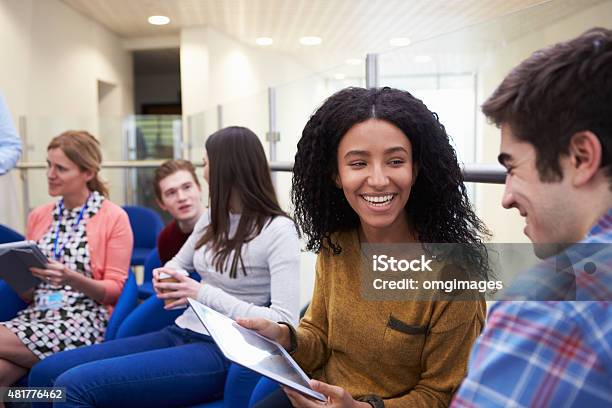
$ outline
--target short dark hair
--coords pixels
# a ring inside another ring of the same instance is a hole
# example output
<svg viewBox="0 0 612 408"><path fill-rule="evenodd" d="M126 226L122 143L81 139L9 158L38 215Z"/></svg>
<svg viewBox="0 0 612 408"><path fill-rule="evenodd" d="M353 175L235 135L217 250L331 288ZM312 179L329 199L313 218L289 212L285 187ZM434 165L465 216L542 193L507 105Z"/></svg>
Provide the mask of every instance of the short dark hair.
<svg viewBox="0 0 612 408"><path fill-rule="evenodd" d="M179 171L185 171L189 172L192 176L195 183L200 187L200 184L195 172L195 169L192 163L189 161L181 159L174 160L168 160L163 163L157 168L155 169L154 178L154 188L155 194L158 200L162 203L162 194L160 186L160 182L165 178Z"/></svg>
<svg viewBox="0 0 612 408"><path fill-rule="evenodd" d="M563 176L559 162L561 155L568 154L569 143L574 133L588 130L596 134L602 146L602 157L600 168L606 168L607 177L612 178L612 83L612 30L601 28L592 28L576 38L537 51L512 70L482 106L483 113L498 126L504 123L508 125L516 138L534 145L537 156L536 164L541 181L559 181Z"/></svg>

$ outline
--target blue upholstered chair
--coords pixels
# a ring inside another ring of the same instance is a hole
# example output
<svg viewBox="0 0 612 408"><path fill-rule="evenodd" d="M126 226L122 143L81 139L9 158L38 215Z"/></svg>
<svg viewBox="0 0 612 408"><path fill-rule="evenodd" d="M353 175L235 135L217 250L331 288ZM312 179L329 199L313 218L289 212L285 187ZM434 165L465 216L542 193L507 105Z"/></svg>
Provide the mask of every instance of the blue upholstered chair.
<svg viewBox="0 0 612 408"><path fill-rule="evenodd" d="M0 321L7 321L11 319L16 316L17 312L25 308L27 305L12 289L7 283L0 279Z"/></svg>
<svg viewBox="0 0 612 408"><path fill-rule="evenodd" d="M24 236L8 227L1 224L0 225L0 244L21 241L25 240Z"/></svg>
<svg viewBox="0 0 612 408"><path fill-rule="evenodd" d="M144 265L146 259L149 254L156 246L157 237L164 227L164 223L160 215L153 210L149 208L138 206L124 206L123 209L127 212L132 230L134 235L134 244L131 261L131 265Z"/></svg>
<svg viewBox="0 0 612 408"><path fill-rule="evenodd" d="M6 282L0 280L0 321L7 321L14 317L18 311L26 307L26 303L22 301L16 293L10 288ZM8 243L12 242L23 241L26 237L6 226L0 224L0 244Z"/></svg>
<svg viewBox="0 0 612 408"><path fill-rule="evenodd" d="M152 270L161 266L161 262L159 258L159 253L156 247L154 250L150 252L144 263L144 276L143 283L139 286L138 291L138 298L142 300L148 299L152 295L155 293L153 288L152 281Z"/></svg>
<svg viewBox="0 0 612 408"><path fill-rule="evenodd" d="M121 294L115 306L107 327L105 335L105 340L111 340L116 338L118 331L124 320L128 317L138 304L138 287L135 276L130 268L128 278L125 283Z"/></svg>

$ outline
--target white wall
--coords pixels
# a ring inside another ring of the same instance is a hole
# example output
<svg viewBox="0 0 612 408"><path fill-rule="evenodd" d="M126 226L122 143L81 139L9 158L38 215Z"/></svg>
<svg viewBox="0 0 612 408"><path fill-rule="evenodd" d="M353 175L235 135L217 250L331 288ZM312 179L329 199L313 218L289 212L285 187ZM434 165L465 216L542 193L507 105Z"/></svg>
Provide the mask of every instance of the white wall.
<svg viewBox="0 0 612 408"><path fill-rule="evenodd" d="M274 86L308 76L312 72L288 57L262 48L250 47L209 27L193 27L183 29L180 36L181 48L181 67L183 98L183 109L186 114L198 113L224 103L241 99L264 90L269 86Z"/></svg>
<svg viewBox="0 0 612 408"><path fill-rule="evenodd" d="M612 2L608 1L556 22L528 35L519 38L506 44L499 44L494 48L483 50L480 60L479 75L480 82L478 87L481 92L479 96L479 106L490 95L511 69L538 49L562 41L568 40L595 26L612 28ZM493 242L529 242L523 233L524 221L517 210L506 210L501 207L503 186L493 185L477 184L477 211L479 215L494 233ZM478 133L478 162L497 162L500 141L499 130L485 121L484 115L479 114Z"/></svg>
<svg viewBox="0 0 612 408"><path fill-rule="evenodd" d="M119 39L103 27L78 13L58 0L0 0L0 7L0 91L4 94L16 120L20 116L27 116L28 161L40 161L45 159L46 145L51 138L60 132L69 128L86 129L100 137L105 156L118 156L114 148L121 145L119 120L99 120L98 80L115 85L117 94L101 108L104 114L116 117L133 112L132 68L131 55L123 48ZM24 217L22 211L21 190L17 172L13 171L10 175L0 178L0 188L3 193L0 202L0 221L21 230ZM30 183L31 205L38 205L48 200L44 171L30 171ZM109 179L117 181L122 178L111 174ZM16 203L4 197L17 197ZM118 157L105 157L112 160Z"/></svg>

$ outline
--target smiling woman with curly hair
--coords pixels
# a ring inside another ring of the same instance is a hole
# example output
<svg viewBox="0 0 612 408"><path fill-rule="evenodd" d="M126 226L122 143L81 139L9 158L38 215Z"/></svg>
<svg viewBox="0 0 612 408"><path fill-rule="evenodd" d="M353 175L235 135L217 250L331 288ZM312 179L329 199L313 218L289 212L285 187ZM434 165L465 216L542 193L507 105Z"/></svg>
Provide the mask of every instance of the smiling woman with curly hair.
<svg viewBox="0 0 612 408"><path fill-rule="evenodd" d="M375 89L349 88L334 94L318 109L305 126L295 159L292 195L297 222L308 240L306 248L318 253L315 287L311 304L297 328L260 319L241 320L242 324L276 340L289 350L303 369L319 381L312 381L312 388L326 396L331 406L346 407L447 406L464 376L470 347L484 325L485 304L483 300L467 301L428 300L424 301L371 301L360 298L361 244L460 243L467 247L463 260L466 271L474 279L488 279L487 257L481 238L489 233L471 209L455 152L438 117L408 92L389 88ZM261 401L260 405L318 406L316 402L292 390L284 390L288 398L278 392Z"/></svg>

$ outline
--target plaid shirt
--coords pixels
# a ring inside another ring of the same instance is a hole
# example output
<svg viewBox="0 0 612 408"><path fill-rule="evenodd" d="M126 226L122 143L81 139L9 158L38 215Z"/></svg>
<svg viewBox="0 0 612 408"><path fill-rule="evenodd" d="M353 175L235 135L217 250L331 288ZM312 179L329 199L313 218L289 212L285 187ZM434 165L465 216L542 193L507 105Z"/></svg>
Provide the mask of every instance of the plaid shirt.
<svg viewBox="0 0 612 408"><path fill-rule="evenodd" d="M452 402L453 407L612 407L612 301L587 302L571 301L541 302L529 301L525 302L498 302L491 308L487 326L473 348L468 369L468 374ZM612 243L612 208L591 230L580 244L595 244ZM612 246L608 249L596 251L588 260L600 267L599 276L603 271L601 287L606 288L612 261ZM593 288L593 273L588 273L586 278L577 273L575 285ZM596 244L597 248L608 247Z"/></svg>

